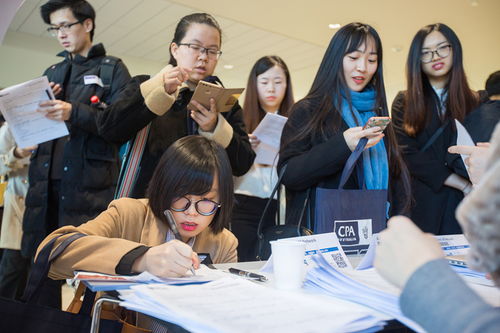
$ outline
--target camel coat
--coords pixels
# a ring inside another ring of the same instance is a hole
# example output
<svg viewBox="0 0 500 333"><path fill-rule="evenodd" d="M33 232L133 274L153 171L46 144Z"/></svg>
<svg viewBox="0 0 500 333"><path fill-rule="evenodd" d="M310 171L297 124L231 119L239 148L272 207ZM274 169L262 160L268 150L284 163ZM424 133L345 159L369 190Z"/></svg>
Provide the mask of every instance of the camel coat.
<svg viewBox="0 0 500 333"><path fill-rule="evenodd" d="M148 199L140 199L122 198L111 202L107 210L103 212L94 219L77 227L73 226L65 226L55 231L45 238L38 249L38 251L53 238L63 234L71 234L77 232L89 235L76 240L52 263L49 273L49 277L56 279L72 278L75 270L91 271L109 274L116 274L115 269L122 257L130 251L142 245L151 246L157 246L165 242L168 229L167 225L154 216L148 204ZM225 229L219 234L215 234L208 228L197 236L192 250L198 253L209 253L213 263L237 262L237 239L229 230ZM56 241L55 248L68 236L62 236Z"/></svg>

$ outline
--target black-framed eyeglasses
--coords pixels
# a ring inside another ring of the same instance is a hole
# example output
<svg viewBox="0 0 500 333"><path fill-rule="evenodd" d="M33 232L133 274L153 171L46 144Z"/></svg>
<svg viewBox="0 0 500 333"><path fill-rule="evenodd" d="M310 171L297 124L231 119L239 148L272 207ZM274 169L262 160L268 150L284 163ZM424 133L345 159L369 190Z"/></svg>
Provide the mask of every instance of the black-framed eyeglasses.
<svg viewBox="0 0 500 333"><path fill-rule="evenodd" d="M180 43L179 46L186 46L191 50L197 53L198 54L206 53L207 57L214 59L218 59L221 55L222 53L223 52L216 48L207 48L200 46L202 45L191 43Z"/></svg>
<svg viewBox="0 0 500 333"><path fill-rule="evenodd" d="M443 58L445 58L449 56L451 48L451 45L447 44L449 45L444 45L439 47L434 50L424 51L421 54L421 61L424 63L428 63L432 61L435 53L438 57Z"/></svg>
<svg viewBox="0 0 500 333"><path fill-rule="evenodd" d="M196 210L200 215L207 216L213 215L217 210L222 205L212 200L206 199L202 199L194 202L185 197L180 197L172 202L171 206L171 210L177 212L183 212L189 209L189 208L193 203Z"/></svg>
<svg viewBox="0 0 500 333"><path fill-rule="evenodd" d="M47 28L47 30L52 36L57 37L59 31L63 33L65 33L69 32L69 29L74 25L82 23L82 21L78 21L73 23L68 23L57 26L52 26Z"/></svg>

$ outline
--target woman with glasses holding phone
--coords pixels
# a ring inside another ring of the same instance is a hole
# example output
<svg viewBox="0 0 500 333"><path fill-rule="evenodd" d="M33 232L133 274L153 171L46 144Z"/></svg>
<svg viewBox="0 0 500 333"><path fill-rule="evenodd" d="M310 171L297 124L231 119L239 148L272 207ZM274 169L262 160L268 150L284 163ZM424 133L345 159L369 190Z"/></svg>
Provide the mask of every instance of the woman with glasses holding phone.
<svg viewBox="0 0 500 333"><path fill-rule="evenodd" d="M392 106L392 115L395 126L398 143L402 147L405 160L412 176L412 186L414 202L410 215L412 219L423 231L438 234L453 234L462 232L455 218L455 209L462 199L472 188L460 156L447 153L447 148L456 144L456 127L453 119L463 122L467 114L474 109L478 102L478 95L470 89L463 68L461 43L452 29L444 24L438 23L423 27L415 36L411 44L406 64L407 76L407 90L397 95Z"/></svg>
<svg viewBox="0 0 500 333"><path fill-rule="evenodd" d="M208 253L213 263L237 262L237 241L234 235L226 228L229 224L233 201L233 184L230 165L224 148L212 140L199 136L189 136L180 139L171 145L161 158L153 174L145 199L120 198L110 203L109 208L94 219L78 227L70 226L63 227L50 234L40 245L39 250L53 238L62 235L55 246L74 233L87 235L73 242L58 259L52 263L49 276L54 279L72 278L75 270L91 271L109 274L134 274L146 271L160 277L176 277L188 274L191 267L198 268L200 261L196 253ZM177 240L174 233L169 227L166 215L167 210L171 212L181 239Z"/></svg>
<svg viewBox="0 0 500 333"><path fill-rule="evenodd" d="M221 29L216 21L211 15L204 13L195 13L183 17L178 23L172 41L169 46L170 56L169 64L158 73L151 77L144 75L134 77L125 88L117 102L106 108L98 115L97 128L100 135L112 142L122 143L135 138L137 133L150 123L150 129L146 136L142 157L137 167L138 172L134 177L133 187L128 196L136 198L143 197L154 169L163 152L176 140L187 135L199 134L215 141L225 148L231 164L233 175L240 176L247 172L252 165L255 155L250 145L244 126L242 111L238 103L228 112L220 113L216 108L215 100L211 100L210 108L206 108L196 101L192 101L193 108L187 108L195 88L200 80L221 84L217 77L212 76L221 53Z"/></svg>

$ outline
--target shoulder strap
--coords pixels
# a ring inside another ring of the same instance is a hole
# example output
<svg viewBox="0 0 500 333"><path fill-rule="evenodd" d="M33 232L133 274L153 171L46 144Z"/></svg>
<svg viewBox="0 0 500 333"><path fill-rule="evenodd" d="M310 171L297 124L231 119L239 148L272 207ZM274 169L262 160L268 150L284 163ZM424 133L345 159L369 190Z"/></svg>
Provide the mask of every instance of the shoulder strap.
<svg viewBox="0 0 500 333"><path fill-rule="evenodd" d="M357 164L358 159L360 158L366 145L369 139L365 138L361 138L358 143L358 144L355 149L351 154L346 163L342 172L340 181L339 185L339 189L342 189L351 175L353 171ZM365 181L362 178L361 181Z"/></svg>
<svg viewBox="0 0 500 333"><path fill-rule="evenodd" d="M63 235L58 236L45 245L38 255L35 262L32 267L26 289L22 298L24 301L29 302L39 291L44 281L47 277L51 262L58 258L69 245L74 241L87 235L81 233L77 233L67 237L53 252L52 249L57 239Z"/></svg>
<svg viewBox="0 0 500 333"><path fill-rule="evenodd" d="M434 133L429 139L426 143L420 150L420 152L425 152L436 140L441 135L448 124L449 124L450 120L448 119L442 124L440 128L437 129Z"/></svg>
<svg viewBox="0 0 500 333"><path fill-rule="evenodd" d="M136 179L139 172L139 167L149 134L150 124L148 124L136 134L135 140L127 142L127 150L121 168L114 198L117 199L123 197L129 197L135 184Z"/></svg>
<svg viewBox="0 0 500 333"><path fill-rule="evenodd" d="M113 78L114 69L116 65L120 60L119 58L112 56L105 56L101 63L100 70L100 77L102 81L104 91L103 96L108 96L110 92L112 82Z"/></svg>

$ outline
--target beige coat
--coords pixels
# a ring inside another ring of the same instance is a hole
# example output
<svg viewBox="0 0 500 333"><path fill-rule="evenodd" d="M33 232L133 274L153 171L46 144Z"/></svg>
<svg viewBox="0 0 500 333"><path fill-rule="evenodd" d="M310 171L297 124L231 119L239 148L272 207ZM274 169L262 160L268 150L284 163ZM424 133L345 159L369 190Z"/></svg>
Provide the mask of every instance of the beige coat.
<svg viewBox="0 0 500 333"><path fill-rule="evenodd" d="M110 203L108 209L92 220L77 227L73 226L65 226L55 231L45 238L38 249L38 251L51 239L59 235L78 232L88 235L74 241L51 266L49 276L54 279L73 278L73 271L78 270L92 271L110 274L115 274L115 268L125 254L141 245L156 246L165 243L168 228L166 224L156 218L149 207L147 199L141 199L121 198ZM227 229L216 235L212 233L211 229L207 228L197 236L192 249L198 253L209 253L214 263L237 262L236 248L238 243L236 237ZM67 236L63 236L55 242L57 246Z"/></svg>
<svg viewBox="0 0 500 333"><path fill-rule="evenodd" d="M20 159L14 156L14 151L16 144L6 122L0 129L0 175L8 175L8 183L4 195L4 209L0 234L0 248L16 250L20 250L22 235L22 221L25 208L25 204L24 200L28 189L28 173L29 157Z"/></svg>

